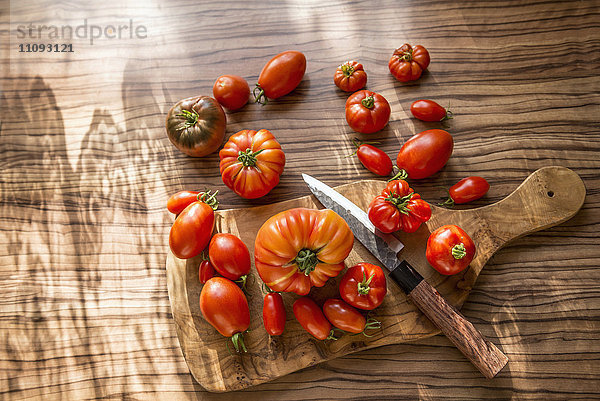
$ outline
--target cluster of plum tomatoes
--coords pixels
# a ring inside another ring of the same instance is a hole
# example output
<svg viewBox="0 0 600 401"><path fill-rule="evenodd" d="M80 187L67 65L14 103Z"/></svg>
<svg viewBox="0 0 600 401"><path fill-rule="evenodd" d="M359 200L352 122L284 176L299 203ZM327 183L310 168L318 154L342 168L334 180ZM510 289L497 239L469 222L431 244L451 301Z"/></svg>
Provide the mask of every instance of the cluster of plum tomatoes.
<svg viewBox="0 0 600 401"><path fill-rule="evenodd" d="M287 317L281 292L292 292L302 296L293 303L294 315L303 328L319 340L335 339L334 328L357 334L380 327L380 322L360 312L373 310L382 303L387 290L385 275L380 267L367 263L360 263L348 269L339 285L340 299L328 299L321 308L307 295L312 287L320 287L344 269L344 261L352 249L354 237L346 222L333 211L296 208L279 213L266 221L257 233L254 246L254 263L266 291L263 306L263 322L268 335L282 335ZM247 247L239 237L229 233L213 233L217 198L211 191L181 191L170 197L167 207L176 217L169 235L170 249L177 258L187 259L203 255L199 268L199 278L203 286L200 297L200 307L205 319L223 335L231 338L237 351L246 351L243 335L250 325L249 308L244 289L251 265L251 257ZM368 209L368 217L378 229L388 234L397 231L414 232L431 217L431 207L409 185L406 179L419 180L433 175L447 163L453 151L453 138L446 130L430 129L414 135L403 144L396 159L397 172L389 156L370 143L355 141L359 161L370 171L383 177L394 174L381 194L373 199ZM213 97L199 96L180 100L168 112L166 124L168 137L178 149L191 156L200 157L213 153L222 145L227 121L222 106L231 111L244 107L250 97L250 87L240 76L225 75L218 78L213 87ZM242 197L252 199L264 196L277 185L285 164L285 154L270 130L241 130L232 135L220 151L220 173L226 186ZM382 95L363 89L367 81L367 75L361 63L349 61L336 68L333 81L339 89L351 93L346 102L346 121L354 131L365 134L377 132L387 125L391 112L390 104ZM474 257L475 245L466 232L456 225L447 225L434 230L427 241L426 259L440 274L455 274L466 268ZM287 51L274 56L262 70L254 91L255 102L266 104L269 99L276 99L293 91L300 84L306 69L306 58L301 52ZM402 83L419 79L430 63L429 52L422 46L405 44L394 51L388 65L392 75ZM450 188L446 205L469 202L484 196L490 186L484 178L472 176L462 180ZM414 101L410 108L413 116L424 121L438 122L452 118L452 114L434 101L425 99Z"/></svg>

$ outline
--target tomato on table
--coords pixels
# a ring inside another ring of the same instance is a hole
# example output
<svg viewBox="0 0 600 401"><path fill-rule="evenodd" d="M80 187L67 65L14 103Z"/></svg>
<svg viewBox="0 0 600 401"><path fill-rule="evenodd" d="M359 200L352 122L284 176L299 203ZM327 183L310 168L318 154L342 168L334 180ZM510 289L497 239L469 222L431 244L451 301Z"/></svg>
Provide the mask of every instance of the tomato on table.
<svg viewBox="0 0 600 401"><path fill-rule="evenodd" d="M293 307L293 312L297 320L306 331L319 340L334 339L331 323L328 321L320 307L311 299L307 297L301 297L294 302Z"/></svg>
<svg viewBox="0 0 600 401"><path fill-rule="evenodd" d="M276 99L289 93L297 87L303 78L306 68L306 58L303 53L296 51L285 51L272 58L263 68L261 72L256 86L253 92L255 97L255 101L264 105L268 102L268 99Z"/></svg>
<svg viewBox="0 0 600 401"><path fill-rule="evenodd" d="M278 184L285 165L285 155L279 144L270 131L262 129L258 131L250 130L242 130L231 136L219 153L220 161L220 171L224 184L245 199L254 199L264 196Z"/></svg>
<svg viewBox="0 0 600 401"><path fill-rule="evenodd" d="M455 204L463 204L482 198L488 191L491 185L484 178L477 176L471 176L464 178L455 184L448 190L449 196L447 200L439 205L452 207Z"/></svg>
<svg viewBox="0 0 600 401"><path fill-rule="evenodd" d="M387 100L380 94L366 90L361 90L351 95L347 100L345 106L345 112L346 120L349 125L354 131L365 134L374 133L383 129L388 122L391 114L391 109Z"/></svg>
<svg viewBox="0 0 600 401"><path fill-rule="evenodd" d="M439 129L431 129L419 133L411 137L404 143L399 152L396 161L397 166L401 169L402 175L396 176L399 178L421 179L426 178L434 174L442 168L448 161L452 153L454 144L452 136L446 131Z"/></svg>
<svg viewBox="0 0 600 401"><path fill-rule="evenodd" d="M169 235L169 241L170 249L177 258L182 259L186 259L194 257L200 254L207 246L211 237L215 222L214 212L218 205L215 195L207 191L196 201L187 206L177 217L171 228Z"/></svg>
<svg viewBox="0 0 600 401"><path fill-rule="evenodd" d="M260 228L256 237L254 255L256 268L263 282L274 291L293 292L299 295L307 295L312 286L321 287L331 277L337 276L344 267L344 261L353 247L354 236L348 225L338 214L328 209L321 210L302 208L295 208L277 214L268 219Z"/></svg>
<svg viewBox="0 0 600 401"><path fill-rule="evenodd" d="M281 294L274 292L270 292L265 295L263 305L263 322L268 335L275 336L283 334L285 328L286 318L286 311Z"/></svg>
<svg viewBox="0 0 600 401"><path fill-rule="evenodd" d="M426 70L430 62L430 56L427 50L421 45L412 46L408 44L404 44L404 45L395 50L389 61L388 66L391 73L398 81L405 82L413 81L419 79L425 69Z"/></svg>
<svg viewBox="0 0 600 401"><path fill-rule="evenodd" d="M475 254L476 250L474 242L464 230L455 225L444 225L430 234L427 242L426 257L430 265L441 274L446 275L451 275L456 274L464 270L471 262Z"/></svg>
<svg viewBox="0 0 600 401"><path fill-rule="evenodd" d="M381 267L369 263L363 262L349 268L340 281L339 289L340 295L345 302L357 308L365 310L372 310L381 305L387 292L386 277Z"/></svg>
<svg viewBox="0 0 600 401"><path fill-rule="evenodd" d="M370 221L381 231L385 233L390 233L401 230L408 233L412 233L418 229L422 223L427 221L431 216L431 209L428 203L421 199L420 195L414 192L405 180L392 180L387 185L380 195L374 198L369 207L368 214Z"/></svg>
<svg viewBox="0 0 600 401"><path fill-rule="evenodd" d="M198 200L198 195L201 193L197 191L191 191L183 190L185 191L180 191L174 194L168 199L167 204L167 209L172 213L176 215L180 213L190 204Z"/></svg>
<svg viewBox="0 0 600 401"><path fill-rule="evenodd" d="M210 262L216 271L224 277L234 281L239 279L243 276L249 275L251 263L249 250L241 239L234 235L229 233L217 233L211 238L209 246L209 256Z"/></svg>
<svg viewBox="0 0 600 401"><path fill-rule="evenodd" d="M375 174L382 176L388 176L392 172L393 166L391 158L382 150L368 143L363 143L355 139L353 142L357 149L356 153L361 164L370 171Z"/></svg>
<svg viewBox="0 0 600 401"><path fill-rule="evenodd" d="M237 352L247 351L243 339L243 333L248 329L250 322L250 317L248 303L246 297L240 288L234 282L222 277L213 277L206 282L202 288L200 296L200 309L206 321L210 324L222 335L226 337L230 337Z"/></svg>
<svg viewBox="0 0 600 401"><path fill-rule="evenodd" d="M250 93L249 85L245 79L236 75L223 75L216 80L213 86L213 95L218 102L224 107L232 111L242 108L248 101Z"/></svg>
<svg viewBox="0 0 600 401"><path fill-rule="evenodd" d="M427 122L440 122L452 118L452 112L446 109L434 101L430 100L422 99L424 100L418 100L412 103L410 107L411 112L415 118Z"/></svg>
<svg viewBox="0 0 600 401"><path fill-rule="evenodd" d="M167 134L171 142L182 152L190 156L197 157L205 156L216 151L223 142L226 128L226 116L220 104L214 98L207 96L197 96L179 101L169 110L166 120L166 126Z"/></svg>
<svg viewBox="0 0 600 401"><path fill-rule="evenodd" d="M363 68L363 65L355 61L347 61L336 69L334 76L334 84L340 89L346 92L354 92L363 88L367 82L367 75Z"/></svg>

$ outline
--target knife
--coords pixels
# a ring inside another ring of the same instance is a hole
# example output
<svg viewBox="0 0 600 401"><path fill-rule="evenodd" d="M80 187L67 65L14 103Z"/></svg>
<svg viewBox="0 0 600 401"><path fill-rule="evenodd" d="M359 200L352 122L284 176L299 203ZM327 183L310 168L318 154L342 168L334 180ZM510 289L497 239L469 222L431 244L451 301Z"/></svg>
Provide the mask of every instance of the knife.
<svg viewBox="0 0 600 401"><path fill-rule="evenodd" d="M487 378L494 378L507 363L508 359L494 344L490 342L459 312L451 305L405 260L399 261L396 254L403 247L402 243L391 234L385 234L376 229L370 221L366 212L332 188L318 180L306 174L301 175L315 197L326 207L340 215L348 224L355 236L390 272L390 276L402 289L413 303L424 313L475 366Z"/></svg>

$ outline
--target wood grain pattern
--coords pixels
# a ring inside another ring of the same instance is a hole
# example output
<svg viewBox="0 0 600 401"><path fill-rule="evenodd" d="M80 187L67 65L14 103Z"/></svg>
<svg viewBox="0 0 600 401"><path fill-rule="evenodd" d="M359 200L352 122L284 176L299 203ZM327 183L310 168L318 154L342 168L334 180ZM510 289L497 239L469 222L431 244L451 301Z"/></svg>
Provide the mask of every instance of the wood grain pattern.
<svg viewBox="0 0 600 401"><path fill-rule="evenodd" d="M462 4L432 0L399 2L238 1L75 2L36 1L0 3L0 343L0 399L144 399L203 400L410 399L599 399L600 331L600 174L599 83L600 34L599 1L475 1ZM392 158L411 134L440 126L410 119L410 102L429 97L453 109L455 117L446 127L455 139L455 151L447 166L433 177L412 184L428 200L434 202L443 194L438 185L448 186L468 175L482 175L493 185L486 197L457 211L489 205L511 193L531 172L548 165L566 166L580 175L587 186L586 203L573 220L513 241L491 257L461 311L510 357L511 363L492 382L482 378L445 337L435 336L409 344L383 346L341 357L240 392L210 395L194 382L181 353L169 303L165 268L166 240L172 219L164 209L168 195L182 189L220 188L223 209L272 204L308 194L299 174L304 171L334 186L374 177L354 159L343 157L353 151L343 113L345 98L331 83L335 66L355 57L369 73L368 88L384 95L393 107L390 125L372 137ZM222 74L239 74L253 84L267 59L291 47L307 54L307 75L296 91L262 108L254 104L228 116L227 136L244 128L271 130L285 149L288 162L282 180L269 196L256 201L245 201L226 189L219 178L217 156L192 160L174 149L164 133L164 117L172 104L185 97L209 93L215 79ZM127 24L130 19L147 27L147 39L97 40L73 38L73 54L18 54L15 28L19 24ZM393 49L405 42L426 45L433 58L428 72L416 83L400 84L389 75L386 64Z"/></svg>

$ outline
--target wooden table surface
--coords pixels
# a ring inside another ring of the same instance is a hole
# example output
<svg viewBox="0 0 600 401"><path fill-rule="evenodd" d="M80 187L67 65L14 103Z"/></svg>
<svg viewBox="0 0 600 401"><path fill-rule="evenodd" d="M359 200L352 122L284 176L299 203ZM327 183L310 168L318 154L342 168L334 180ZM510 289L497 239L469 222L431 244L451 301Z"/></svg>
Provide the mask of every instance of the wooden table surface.
<svg viewBox="0 0 600 401"><path fill-rule="evenodd" d="M363 399L587 399L600 397L600 123L600 5L598 1L488 1L457 3L442 1L246 1L62 2L40 0L1 3L0 193L0 399L254 400ZM390 125L372 137L393 158L410 135L440 125L412 119L408 108L414 99L431 98L451 107L455 117L447 125L455 140L454 154L445 168L433 177L412 183L425 199L437 202L441 189L468 175L484 175L492 185L487 196L466 208L487 205L503 198L534 170L547 165L569 166L583 178L588 192L582 211L564 224L518 239L499 251L484 268L462 312L511 359L508 366L493 380L485 380L443 335L409 344L381 347L336 359L238 393L208 394L191 377L179 346L168 300L165 270L168 231L173 220L164 207L168 196L181 189L220 189L221 208L237 208L285 200L309 194L299 175L306 172L333 186L374 177L353 158L343 158L352 151L353 134L344 120L345 97L331 82L336 66L351 58L362 62L369 75L368 88L384 95L392 105ZM163 125L166 112L180 98L210 93L214 80L223 73L242 75L253 86L265 61L288 48L303 51L308 59L307 74L295 92L262 108L254 103L228 116L227 136L242 129L270 129L280 140L288 159L280 184L266 197L253 201L242 200L221 183L216 154L197 160L181 154L168 141ZM427 46L433 59L428 72L417 82L401 85L388 73L387 62L393 50L406 42ZM19 53L19 44L47 43L72 44L73 53ZM111 31L109 25L129 25L120 38L89 38L91 24ZM51 25L77 27L87 23L78 36L51 38Z"/></svg>

